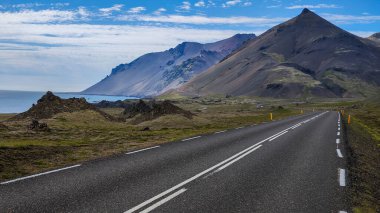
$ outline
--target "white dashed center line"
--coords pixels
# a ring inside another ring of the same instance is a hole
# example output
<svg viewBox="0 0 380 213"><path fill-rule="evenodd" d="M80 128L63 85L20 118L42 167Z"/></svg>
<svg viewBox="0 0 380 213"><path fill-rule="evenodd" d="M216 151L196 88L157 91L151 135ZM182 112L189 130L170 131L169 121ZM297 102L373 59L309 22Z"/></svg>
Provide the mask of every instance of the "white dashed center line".
<svg viewBox="0 0 380 213"><path fill-rule="evenodd" d="M339 167L339 183L341 187L342 185L342 187L346 186L346 179L345 174L345 172L346 174L345 169L340 169Z"/></svg>
<svg viewBox="0 0 380 213"><path fill-rule="evenodd" d="M338 157L343 158L343 156L340 150L341 149L336 149L336 150Z"/></svg>

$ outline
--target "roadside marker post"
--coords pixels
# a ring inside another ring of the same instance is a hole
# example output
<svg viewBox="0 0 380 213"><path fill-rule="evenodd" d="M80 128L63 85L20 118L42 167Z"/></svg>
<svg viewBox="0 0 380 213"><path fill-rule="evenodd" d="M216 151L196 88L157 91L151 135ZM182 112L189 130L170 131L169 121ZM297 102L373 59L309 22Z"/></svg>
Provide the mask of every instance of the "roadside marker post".
<svg viewBox="0 0 380 213"><path fill-rule="evenodd" d="M274 114L270 113L270 118L271 122L273 119L273 115Z"/></svg>
<svg viewBox="0 0 380 213"><path fill-rule="evenodd" d="M351 122L351 118L349 114L348 116L348 124L352 123Z"/></svg>
<svg viewBox="0 0 380 213"><path fill-rule="evenodd" d="M303 114L303 110L301 108L300 113Z"/></svg>

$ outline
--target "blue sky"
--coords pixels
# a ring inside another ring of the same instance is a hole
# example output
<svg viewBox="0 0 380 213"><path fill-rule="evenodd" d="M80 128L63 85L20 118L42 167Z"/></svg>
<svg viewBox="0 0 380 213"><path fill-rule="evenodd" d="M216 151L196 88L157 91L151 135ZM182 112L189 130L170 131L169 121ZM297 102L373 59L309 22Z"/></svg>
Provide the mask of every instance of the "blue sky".
<svg viewBox="0 0 380 213"><path fill-rule="evenodd" d="M191 0L187 1L179 0L127 0L121 1L109 0L105 1L85 0L57 1L38 1L0 0L0 59L0 89L10 90L59 91L80 91L95 83L109 74L111 69L121 63L126 63L145 53L164 50L174 46L183 41L212 42L231 36L237 33L254 33L258 35L271 27L297 15L306 7L342 28L359 36L366 37L376 32L380 32L380 0L336 0L328 1L306 0Z"/></svg>

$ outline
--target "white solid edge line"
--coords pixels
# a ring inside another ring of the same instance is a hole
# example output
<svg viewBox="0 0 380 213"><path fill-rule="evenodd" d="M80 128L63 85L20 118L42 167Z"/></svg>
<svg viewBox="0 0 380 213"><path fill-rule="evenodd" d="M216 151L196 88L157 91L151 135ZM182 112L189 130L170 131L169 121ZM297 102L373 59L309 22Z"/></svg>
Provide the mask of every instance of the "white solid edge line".
<svg viewBox="0 0 380 213"><path fill-rule="evenodd" d="M183 193L188 189L183 188L179 190L165 198L161 200L144 210L139 213L147 213L153 210L158 207L174 198Z"/></svg>
<svg viewBox="0 0 380 213"><path fill-rule="evenodd" d="M73 168L81 166L81 164L76 164L78 165L75 165L63 168L58 169L45 172L33 175L23 177L7 181L3 182L0 183L2 185L12 183L18 181L27 179L36 177L48 174L57 172Z"/></svg>
<svg viewBox="0 0 380 213"><path fill-rule="evenodd" d="M160 147L161 146L153 146L155 147L151 147L138 150L134 151L133 151L126 153L127 155L136 153L148 150Z"/></svg>
<svg viewBox="0 0 380 213"><path fill-rule="evenodd" d="M341 149L336 149L336 150L338 157L343 158L343 156L340 150Z"/></svg>
<svg viewBox="0 0 380 213"><path fill-rule="evenodd" d="M340 186L346 186L345 171L345 169L340 169L339 167L339 182Z"/></svg>
<svg viewBox="0 0 380 213"><path fill-rule="evenodd" d="M340 139L336 139L336 143L339 144L340 143Z"/></svg>
<svg viewBox="0 0 380 213"><path fill-rule="evenodd" d="M285 131L287 131L290 127L278 133L259 142L243 150L238 153L219 163L203 171L184 181L176 185L157 195L149 199L130 209L124 212L125 213L130 213L134 212L139 209L156 200L177 189L196 179L209 172L237 157L242 154L243 154L252 148L259 145L263 143L269 139Z"/></svg>
<svg viewBox="0 0 380 213"><path fill-rule="evenodd" d="M341 210L340 209L339 213L347 213L347 211Z"/></svg>
<svg viewBox="0 0 380 213"><path fill-rule="evenodd" d="M247 155L260 148L261 147L263 146L261 145L260 145L256 147L242 155L229 162L218 168L215 172L215 173L220 171L231 165L237 161L241 159Z"/></svg>
<svg viewBox="0 0 380 213"><path fill-rule="evenodd" d="M196 137L186 138L188 139L184 139L181 141L186 141L198 138L202 137L200 136L194 136Z"/></svg>

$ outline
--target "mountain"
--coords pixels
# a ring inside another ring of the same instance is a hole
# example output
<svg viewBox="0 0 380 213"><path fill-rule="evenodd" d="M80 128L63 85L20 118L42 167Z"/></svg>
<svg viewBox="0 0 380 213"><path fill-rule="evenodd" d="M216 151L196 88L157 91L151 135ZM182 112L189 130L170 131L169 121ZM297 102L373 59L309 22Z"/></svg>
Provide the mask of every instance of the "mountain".
<svg viewBox="0 0 380 213"><path fill-rule="evenodd" d="M374 95L379 92L380 78L380 48L376 47L372 41L354 35L341 29L309 10L305 8L301 14L289 20L270 29L253 40L249 41L228 57L208 70L198 75L176 91L185 95L204 95L219 94L259 96L282 98L327 97L364 97Z"/></svg>
<svg viewBox="0 0 380 213"><path fill-rule="evenodd" d="M373 41L379 46L380 46L380 33L375 33L369 37L367 38Z"/></svg>
<svg viewBox="0 0 380 213"><path fill-rule="evenodd" d="M230 38L213 43L203 44L192 42L185 42L180 44L174 48L161 52L147 54L140 57L130 63L120 65L114 68L109 76L82 92L84 94L97 94L116 95L139 96L151 96L156 95L171 89L177 88L195 75L204 71L221 60L248 40L257 37L253 34L238 34Z"/></svg>

